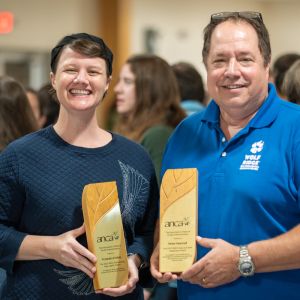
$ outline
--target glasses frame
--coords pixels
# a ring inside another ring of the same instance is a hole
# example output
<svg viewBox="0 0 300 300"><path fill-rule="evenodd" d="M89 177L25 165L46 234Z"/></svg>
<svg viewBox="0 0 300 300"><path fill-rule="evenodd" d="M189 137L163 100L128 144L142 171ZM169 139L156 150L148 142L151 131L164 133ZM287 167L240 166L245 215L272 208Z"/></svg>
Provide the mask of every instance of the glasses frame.
<svg viewBox="0 0 300 300"><path fill-rule="evenodd" d="M246 19L253 19L258 20L263 23L263 20L262 15L260 12L250 11L242 11L240 12L223 12L215 13L211 15L211 22L220 20L227 19L231 17L238 17Z"/></svg>

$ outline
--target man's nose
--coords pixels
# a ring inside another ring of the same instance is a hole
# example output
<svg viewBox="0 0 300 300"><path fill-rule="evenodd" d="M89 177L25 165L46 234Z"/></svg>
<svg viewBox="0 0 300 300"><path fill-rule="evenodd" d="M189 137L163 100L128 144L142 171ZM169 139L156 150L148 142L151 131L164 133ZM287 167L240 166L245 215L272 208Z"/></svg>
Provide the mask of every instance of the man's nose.
<svg viewBox="0 0 300 300"><path fill-rule="evenodd" d="M238 76L240 71L239 69L238 62L234 59L230 59L228 63L226 68L225 75L230 76Z"/></svg>

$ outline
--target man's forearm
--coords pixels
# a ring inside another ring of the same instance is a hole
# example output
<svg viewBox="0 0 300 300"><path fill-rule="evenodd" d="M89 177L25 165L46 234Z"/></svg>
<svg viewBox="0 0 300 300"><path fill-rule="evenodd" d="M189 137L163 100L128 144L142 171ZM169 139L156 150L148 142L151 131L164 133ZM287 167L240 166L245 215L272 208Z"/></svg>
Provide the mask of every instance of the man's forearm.
<svg viewBox="0 0 300 300"><path fill-rule="evenodd" d="M300 225L298 225L286 233L271 239L259 241L251 243L248 246L249 253L253 260L256 268L255 272L268 272L284 270L295 269L300 268Z"/></svg>

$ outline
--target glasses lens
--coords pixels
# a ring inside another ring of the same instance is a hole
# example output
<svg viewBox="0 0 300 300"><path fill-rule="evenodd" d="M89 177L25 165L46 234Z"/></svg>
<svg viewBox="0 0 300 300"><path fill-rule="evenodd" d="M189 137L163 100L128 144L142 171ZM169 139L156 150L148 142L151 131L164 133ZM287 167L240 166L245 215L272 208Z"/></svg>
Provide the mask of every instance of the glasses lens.
<svg viewBox="0 0 300 300"><path fill-rule="evenodd" d="M249 11L242 11L244 12L239 12L239 16L250 19L257 19L261 21L263 20L262 17L261 13L257 12Z"/></svg>

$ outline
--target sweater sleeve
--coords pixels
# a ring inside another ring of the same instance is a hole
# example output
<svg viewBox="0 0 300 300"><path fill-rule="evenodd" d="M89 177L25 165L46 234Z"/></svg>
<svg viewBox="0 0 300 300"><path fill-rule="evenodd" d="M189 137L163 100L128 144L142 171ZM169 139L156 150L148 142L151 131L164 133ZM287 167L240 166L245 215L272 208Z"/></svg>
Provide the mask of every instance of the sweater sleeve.
<svg viewBox="0 0 300 300"><path fill-rule="evenodd" d="M25 196L25 194L18 181L18 162L17 157L14 151L10 146L0 155L0 267L4 269L10 274L12 271L14 262L20 246L26 234L18 231L19 222L22 212Z"/></svg>

